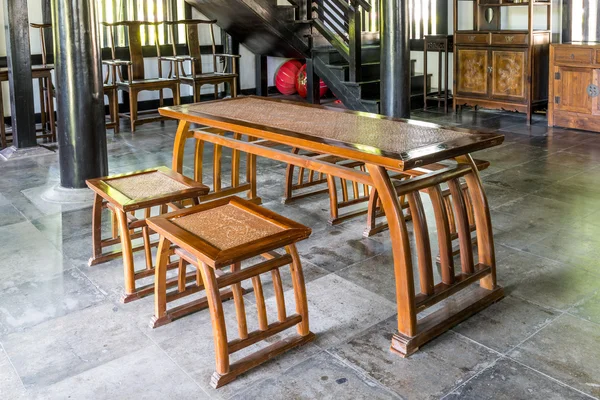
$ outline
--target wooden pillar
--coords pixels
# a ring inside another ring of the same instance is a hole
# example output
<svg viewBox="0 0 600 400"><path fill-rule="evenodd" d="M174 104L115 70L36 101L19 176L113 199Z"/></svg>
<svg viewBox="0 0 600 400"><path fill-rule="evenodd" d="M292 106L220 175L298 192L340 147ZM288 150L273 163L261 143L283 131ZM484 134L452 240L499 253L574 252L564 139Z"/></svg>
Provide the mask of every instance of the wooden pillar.
<svg viewBox="0 0 600 400"><path fill-rule="evenodd" d="M267 60L267 56L261 55L256 55L256 90L256 95L261 96L268 97L268 77Z"/></svg>
<svg viewBox="0 0 600 400"><path fill-rule="evenodd" d="M399 118L410 118L410 60L408 6L408 0L381 0L380 5L381 24L380 28L381 38L381 113L388 116Z"/></svg>
<svg viewBox="0 0 600 400"><path fill-rule="evenodd" d="M27 0L3 0L4 6L5 33L7 57L7 66L9 70L9 80L11 112L13 135L13 146L17 148L37 147L34 107L33 87L31 65L30 37Z"/></svg>
<svg viewBox="0 0 600 400"><path fill-rule="evenodd" d="M86 179L101 177L108 174L103 86L102 79L101 56L98 40L98 26L96 15L95 2L87 0L53 0L53 27L57 90L59 156L61 183L62 188L84 188Z"/></svg>

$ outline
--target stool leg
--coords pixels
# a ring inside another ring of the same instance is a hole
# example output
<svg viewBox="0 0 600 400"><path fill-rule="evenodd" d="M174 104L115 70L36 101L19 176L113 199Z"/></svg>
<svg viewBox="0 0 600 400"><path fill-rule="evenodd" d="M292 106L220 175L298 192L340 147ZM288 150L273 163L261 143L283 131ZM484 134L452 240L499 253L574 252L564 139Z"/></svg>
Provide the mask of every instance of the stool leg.
<svg viewBox="0 0 600 400"><path fill-rule="evenodd" d="M135 291L135 272L131 239L129 226L126 213L121 210L115 210L119 224L122 252L124 267L124 272L125 294L122 300L124 304L137 298Z"/></svg>
<svg viewBox="0 0 600 400"><path fill-rule="evenodd" d="M183 258L180 257L178 267L178 290L181 294L181 292L185 291L186 285L186 276L187 272L186 263Z"/></svg>
<svg viewBox="0 0 600 400"><path fill-rule="evenodd" d="M291 256L293 261L290 266L296 305L296 313L302 316L302 321L297 326L297 331L300 336L305 336L310 335L308 313L308 302L307 300L305 282L300 257L294 244L286 246L285 250Z"/></svg>
<svg viewBox="0 0 600 400"><path fill-rule="evenodd" d="M152 257L151 246L149 230L148 226L144 226L142 229L142 234L144 243L144 247L146 262L146 268L150 271L153 267L153 262Z"/></svg>
<svg viewBox="0 0 600 400"><path fill-rule="evenodd" d="M164 318L168 318L167 313L167 305L166 296L167 286L166 282L167 278L167 272L169 261L171 243L167 238L161 237L159 243L157 254L157 261L155 271L155 281L154 285L155 297L155 314L152 320L151 326L157 326L162 325L157 322Z"/></svg>
<svg viewBox="0 0 600 400"><path fill-rule="evenodd" d="M216 372L220 375L227 374L230 370L229 356L227 334L222 305L222 301L217 282L214 269L204 263L200 260L198 260L199 267L201 271L203 281L205 286L206 296L208 301L213 330L216 360Z"/></svg>
<svg viewBox="0 0 600 400"><path fill-rule="evenodd" d="M89 261L88 265L92 265L95 259L99 258L102 254L101 235L102 215L103 203L103 199L100 195L96 194L95 195L92 214L92 246L93 252L92 257Z"/></svg>

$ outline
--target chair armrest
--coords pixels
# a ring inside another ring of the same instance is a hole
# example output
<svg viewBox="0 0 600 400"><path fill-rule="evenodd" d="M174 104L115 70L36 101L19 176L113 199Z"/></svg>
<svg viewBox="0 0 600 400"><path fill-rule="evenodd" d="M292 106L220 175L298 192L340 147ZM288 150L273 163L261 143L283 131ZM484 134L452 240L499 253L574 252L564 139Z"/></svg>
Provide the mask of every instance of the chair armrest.
<svg viewBox="0 0 600 400"><path fill-rule="evenodd" d="M198 60L197 58L189 56L162 56L158 58L163 61L177 62L194 61Z"/></svg>
<svg viewBox="0 0 600 400"><path fill-rule="evenodd" d="M112 66L127 66L132 65L132 62L131 61L123 60L102 60L102 64Z"/></svg>
<svg viewBox="0 0 600 400"><path fill-rule="evenodd" d="M231 58L241 58L241 55L224 54L215 54L216 57Z"/></svg>

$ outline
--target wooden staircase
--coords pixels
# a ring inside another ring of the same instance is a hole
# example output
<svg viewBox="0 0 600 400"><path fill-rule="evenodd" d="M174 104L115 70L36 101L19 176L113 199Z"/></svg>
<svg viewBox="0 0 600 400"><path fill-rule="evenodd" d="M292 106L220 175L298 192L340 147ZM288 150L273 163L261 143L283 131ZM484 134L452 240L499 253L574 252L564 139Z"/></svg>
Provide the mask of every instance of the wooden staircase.
<svg viewBox="0 0 600 400"><path fill-rule="evenodd" d="M273 56L297 58L312 58L315 72L326 83L333 93L346 107L355 110L380 113L380 55L379 22L371 12L377 7L379 0L278 0L185 0L210 19L216 19L222 28L256 54ZM423 89L425 82L432 77L415 71L415 60L411 61L411 104L413 108L423 107Z"/></svg>

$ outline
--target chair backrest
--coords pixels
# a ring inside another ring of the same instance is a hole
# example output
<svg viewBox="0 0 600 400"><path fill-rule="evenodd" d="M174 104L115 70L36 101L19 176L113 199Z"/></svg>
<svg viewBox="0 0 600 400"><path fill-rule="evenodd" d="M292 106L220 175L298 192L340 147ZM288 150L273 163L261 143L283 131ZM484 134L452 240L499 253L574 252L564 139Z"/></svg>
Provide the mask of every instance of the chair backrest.
<svg viewBox="0 0 600 400"><path fill-rule="evenodd" d="M155 31L155 37L158 38L158 28L161 22L135 21L119 21L121 22L108 23L104 22L101 24L108 28L109 32L112 58L116 59L115 31L120 27L126 27L128 39L128 45L130 56L129 60L132 64L132 76L128 79L137 80L142 80L146 78L145 74L143 50L143 45L141 35L141 27L147 27ZM156 39L155 44L158 58L160 55L160 45ZM160 62L159 65L159 74L162 74Z"/></svg>
<svg viewBox="0 0 600 400"><path fill-rule="evenodd" d="M186 32L186 45L188 49L188 55L196 59L195 64L195 71L198 73L202 73L201 51L201 46L199 36L201 25L208 25L209 29L213 59L214 72L216 72L216 45L214 31L214 27L217 22L216 20L186 19L188 20L183 20L173 21L168 23L171 27L171 35L174 37L175 28L179 25L184 25ZM173 54L176 55L176 46L173 40Z"/></svg>
<svg viewBox="0 0 600 400"><path fill-rule="evenodd" d="M47 53L46 40L45 29L53 28L51 24L39 23L30 23L30 27L39 30L40 38L41 42L42 60L43 65L47 65Z"/></svg>

